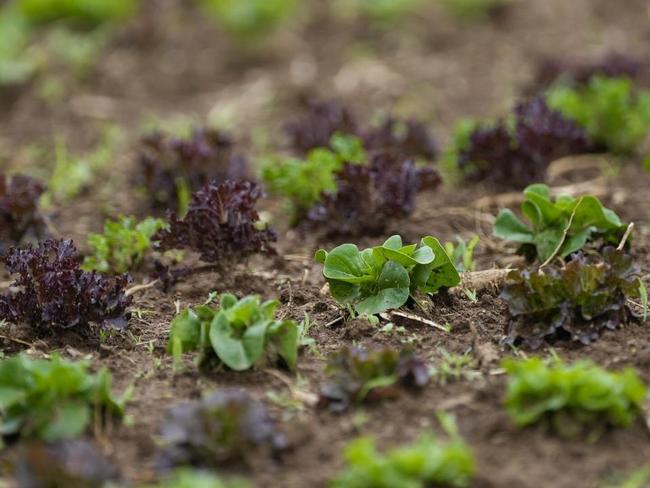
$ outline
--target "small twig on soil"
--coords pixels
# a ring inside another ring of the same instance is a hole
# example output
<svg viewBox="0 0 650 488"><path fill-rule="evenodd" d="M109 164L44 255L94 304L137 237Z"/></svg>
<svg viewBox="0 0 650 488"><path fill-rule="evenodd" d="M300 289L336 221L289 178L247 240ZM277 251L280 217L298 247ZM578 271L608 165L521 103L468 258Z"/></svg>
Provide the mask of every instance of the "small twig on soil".
<svg viewBox="0 0 650 488"><path fill-rule="evenodd" d="M478 211L477 209L473 209L466 207L443 207L435 210L435 217L444 214L448 215L461 217L465 217L471 220L478 220L484 223L491 225L494 223L495 218L492 214ZM425 215L413 219L414 222L418 222L428 220L430 220L434 215L428 213Z"/></svg>
<svg viewBox="0 0 650 488"><path fill-rule="evenodd" d="M633 230L635 225L632 221L628 226L618 246L617 245L617 250L620 251L623 249L630 235Z"/></svg>
<svg viewBox="0 0 650 488"><path fill-rule="evenodd" d="M138 292L151 288L156 285L159 281L160 280L156 279L151 282L144 284L135 285L129 288L125 291L125 296L130 296Z"/></svg>
<svg viewBox="0 0 650 488"><path fill-rule="evenodd" d="M578 183L550 188L550 192L552 196L565 195L575 196L587 193L597 196L602 196L606 194L607 190L607 178L600 176L591 180ZM478 208L495 207L505 207L522 202L525 198L522 192L508 192L495 195L491 195L479 198L473 202L473 206Z"/></svg>
<svg viewBox="0 0 650 488"><path fill-rule="evenodd" d="M9 337L4 335L0 335L0 339L4 339L13 342L23 345L27 346L30 348L35 348L35 345L26 341L24 341L20 339Z"/></svg>
<svg viewBox="0 0 650 488"><path fill-rule="evenodd" d="M318 396L313 393L305 391L295 388L295 387L291 379L277 370L267 368L263 370L263 371L279 380L286 385L290 392L293 398L309 406L313 406L317 404L318 400Z"/></svg>
<svg viewBox="0 0 650 488"><path fill-rule="evenodd" d="M325 324L326 329L327 328L337 324L339 322L344 320L344 316L340 316L336 318Z"/></svg>
<svg viewBox="0 0 650 488"><path fill-rule="evenodd" d="M298 262L302 262L307 261L310 259L308 255L298 254L287 254L283 256L284 260L289 261Z"/></svg>
<svg viewBox="0 0 650 488"><path fill-rule="evenodd" d="M567 173L575 171L593 169L600 169L607 164L605 160L602 156L595 155L589 154L591 155L579 156L569 156L558 159L550 163L546 171L547 181L552 181Z"/></svg>
<svg viewBox="0 0 650 488"><path fill-rule="evenodd" d="M393 311L389 313L391 317L398 317L403 318L424 324L429 326L440 330L448 333L448 329L441 325L431 320L412 314L404 312L398 311Z"/></svg>
<svg viewBox="0 0 650 488"><path fill-rule="evenodd" d="M499 289L504 283L507 276L513 269L509 268L503 269L493 269L470 272L465 272L461 274L461 281L460 285L450 290L450 293L457 295L463 295L463 289L467 289L479 292L488 289Z"/></svg>
<svg viewBox="0 0 650 488"><path fill-rule="evenodd" d="M477 409L477 406L472 405L472 401L476 398L474 393L469 393L450 398L447 399L436 405L437 410L452 410L458 407L463 406L473 409Z"/></svg>

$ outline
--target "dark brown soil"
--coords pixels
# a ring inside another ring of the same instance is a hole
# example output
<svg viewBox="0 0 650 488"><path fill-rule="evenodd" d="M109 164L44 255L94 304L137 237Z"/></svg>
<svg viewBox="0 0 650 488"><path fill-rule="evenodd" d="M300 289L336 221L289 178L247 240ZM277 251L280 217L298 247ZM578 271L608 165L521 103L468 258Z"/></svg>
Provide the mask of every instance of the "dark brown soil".
<svg viewBox="0 0 650 488"><path fill-rule="evenodd" d="M304 406L289 419L279 406L266 401L292 440L292 449L278 462L265 457L252 459L249 466L222 469L250 478L258 487L321 487L343 465L342 447L361 433L376 436L384 447L410 441L425 429L437 429L436 410L451 410L478 461L475 487L596 487L609 475L639 468L650 460L650 433L642 421L628 429L608 432L595 442L561 440L542 430L514 428L501 405L505 380L498 361L512 352L498 345L508 317L494 289L479 293L475 303L462 295L434 297L426 318L452 327L448 333L419 322L398 323L405 331L386 333L370 324L333 322L341 313L335 302L321 291L324 282L311 257L319 246L330 248L345 239L319 241L317 237L286 229L286 216L268 201L280 232L277 259L255 258L224 273L208 273L191 277L166 295L154 287L137 294L128 333L111 336L102 344L72 336L36 340L19 326L3 330L0 348L6 355L28 347L14 339L31 343L32 354L59 352L67 357L91 357L94 367L109 366L119 391L133 383L135 391L127 412L132 422L97 440L129 482L155 479L152 463L156 453L156 436L168 406L224 386L238 386L265 400L267 391L289 394L288 383L315 394L323 378L324 358L346 343L408 344L434 365L444 351L473 354L480 374L444 385L432 384L420 394L336 415ZM120 33L88 82L71 82L67 99L50 104L38 98L32 88L0 100L0 168L39 169L26 148L32 143L46 146L50 160L52 137L62 135L73 151L89 150L97 142L103 122L117 122L126 132L126 142L115 162L93 190L66 205L53 209L52 222L62 236L73 238L83 250L87 233L100 230L104 217L122 212L142 215L147 212L131 189L134 147L144 117L152 114L166 122L182 116L198 121L227 114L231 129L251 156L256 152L251 134L266 135L274 148L281 147L280 127L306 93L344 99L364 118L388 111L416 115L428 121L443 142L460 116L501 116L524 89L534 73L535 61L544 55L593 56L616 49L650 59L650 4L645 0L574 0L518 1L494 20L468 25L452 20L436 8L401 31L381 32L360 22L342 26L327 17L279 34L261 52L241 54L213 25L182 0L149 0L149 8ZM199 374L188 356L183 373L174 374L166 348L169 325L177 310L203 302L211 291L279 297L282 315L300 320L308 312L317 349L303 352L296 375L282 373L282 379L266 370ZM411 241L429 233L443 240L479 234L482 240L475 254L478 270L516 264L511 249L490 237L491 220L501 204L519 205L507 195L492 195L492 189L475 186L424 192L411 219L393 224L384 237L355 239L360 246L378 243L394 232ZM633 249L646 273L650 272L650 178L636 161L617 162L603 156L617 171L577 171L551 182L557 186L593 179L591 190L622 217L638 224ZM590 347L557 343L553 351L568 359L588 357L607 367L633 366L650 382L650 336L644 323L608 333ZM143 272L135 276L137 283L147 279Z"/></svg>

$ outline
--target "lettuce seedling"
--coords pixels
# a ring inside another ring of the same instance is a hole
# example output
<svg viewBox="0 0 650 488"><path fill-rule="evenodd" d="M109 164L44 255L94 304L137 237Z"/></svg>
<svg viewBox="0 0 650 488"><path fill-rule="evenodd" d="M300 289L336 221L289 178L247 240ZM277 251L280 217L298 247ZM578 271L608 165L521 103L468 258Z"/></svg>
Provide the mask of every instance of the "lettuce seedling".
<svg viewBox="0 0 650 488"><path fill-rule="evenodd" d="M199 366L205 365L213 357L233 370L240 371L249 369L263 359L276 364L280 358L291 370L296 367L299 343L299 327L293 320L275 320L275 312L279 302L275 300L261 302L259 296L247 296L239 300L232 294L223 294L220 299L219 311L207 305L185 310L172 321L168 349L178 361L184 352L199 350L197 361Z"/></svg>
<svg viewBox="0 0 650 488"><path fill-rule="evenodd" d="M15 7L5 6L0 7L0 87L21 84L29 80L37 69L37 64L33 57L26 55L26 50L30 40L32 29L28 21Z"/></svg>
<svg viewBox="0 0 650 488"><path fill-rule="evenodd" d="M385 152L373 155L369 165L345 164L342 170L336 173L336 191L323 193L320 197L320 201L313 206L302 223L304 227L312 231L319 231L327 235L380 235L393 220L408 217L415 209L416 194L423 189L436 187L441 181L439 175L433 168L415 165L412 160L403 158L391 153Z"/></svg>
<svg viewBox="0 0 650 488"><path fill-rule="evenodd" d="M224 389L205 396L201 400L175 405L170 409L162 426L160 437L163 451L157 463L160 468L169 468L188 465L209 467L221 463L246 459L263 451L278 453L287 448L287 439L278 429L262 403L253 399L244 390Z"/></svg>
<svg viewBox="0 0 650 488"><path fill-rule="evenodd" d="M231 34L235 36L240 40L255 40L270 34L281 25L296 15L300 3L296 0L200 0L206 11Z"/></svg>
<svg viewBox="0 0 650 488"><path fill-rule="evenodd" d="M395 24L403 18L414 14L418 12L419 7L426 3L421 0L336 0L332 2L332 8L336 16L342 18L351 18L363 16L363 20L367 22L366 17L373 21L387 26Z"/></svg>
<svg viewBox="0 0 650 488"><path fill-rule="evenodd" d="M330 482L331 488L380 488L391 487L422 488L431 486L458 487L469 486L475 470L475 460L469 448L459 434L452 416L440 414L439 418L450 438L446 442L427 432L413 443L390 450L387 454L382 454L377 451L374 441L370 438L359 438L350 443L346 448L344 453L348 467Z"/></svg>
<svg viewBox="0 0 650 488"><path fill-rule="evenodd" d="M323 274L329 285L330 293L339 302L353 305L357 313L370 315L377 314L389 309L398 308L405 304L410 296L417 291L433 294L441 288L456 286L460 281L460 277L456 269L438 240L430 236L424 237L419 245L415 244L403 246L401 236L395 235L385 241L382 245L360 251L356 245L347 243L337 247L330 252L319 250L315 256L316 261L323 264Z"/></svg>
<svg viewBox="0 0 650 488"><path fill-rule="evenodd" d="M354 403L372 402L398 397L401 389L408 388L415 390L423 388L428 382L430 377L427 365L410 351L404 350L397 350L386 347L367 350L357 347L349 347L345 346L330 358L325 372L331 377L331 381L323 385L320 392L319 405L339 413Z"/></svg>
<svg viewBox="0 0 650 488"><path fill-rule="evenodd" d="M600 255L574 254L568 264L552 265L536 270L512 271L500 296L508 305L510 317L506 339L507 343L537 348L545 342L566 338L588 344L597 339L604 330L617 328L628 321L632 314L627 305L627 299L639 297L641 284L639 268L628 254L607 246Z"/></svg>
<svg viewBox="0 0 650 488"><path fill-rule="evenodd" d="M66 328L87 326L92 323L102 326L120 329L126 327L128 322L127 308L133 300L124 293L130 278L126 275L111 277L95 272L86 272L81 269L78 262L76 249L71 240L46 240L35 248L30 245L24 248L11 248L2 258L8 271L18 276L12 286L13 290L0 294L0 318L14 323L26 322L40 332Z"/></svg>
<svg viewBox="0 0 650 488"><path fill-rule="evenodd" d="M509 119L486 123L474 121L464 121L458 126L453 145L461 145L447 150L444 160L444 167L448 173L458 173L464 178L476 181L484 181L507 187L520 187L543 180L548 166L553 160L572 154L578 154L592 151L593 147L585 131L575 121L548 107L544 99L537 97L518 104Z"/></svg>
<svg viewBox="0 0 650 488"><path fill-rule="evenodd" d="M631 425L642 413L647 394L647 388L631 367L618 372L611 372L601 368L590 361L579 361L568 365L558 358L546 362L536 356L525 360L506 359L503 365L509 376L506 393L505 404L509 415L518 426L526 426L538 423L545 423L561 436L570 437L585 433L598 434L608 427L625 427Z"/></svg>
<svg viewBox="0 0 650 488"><path fill-rule="evenodd" d="M365 154L359 140L352 136L334 135L331 140L334 150L327 149L322 147L310 150L305 160L291 158L280 160L273 158L266 159L262 164L261 177L270 192L283 197L287 199L294 224L313 207L316 203L320 201L324 193L335 193L337 189L336 172L342 169L345 162L355 164L364 163Z"/></svg>
<svg viewBox="0 0 650 488"><path fill-rule="evenodd" d="M90 186L99 172L103 171L114 157L120 142L122 133L117 126L109 125L104 129L101 142L94 150L80 155L70 154L63 139L58 137L55 141L55 160L51 175L48 180L47 190L41 201L42 206L46 208L51 206L53 202L70 200L75 198Z"/></svg>
<svg viewBox="0 0 650 488"><path fill-rule="evenodd" d="M475 264L473 258L473 254L476 247L480 241L480 237L478 235L474 235L467 243L461 236L456 236L456 243L450 242L445 242L445 250L450 257L456 268L460 272L475 271Z"/></svg>
<svg viewBox="0 0 650 488"><path fill-rule="evenodd" d="M50 360L32 359L24 355L19 355L0 361L0 431L6 443L20 438L36 438L46 441L53 441L82 435L93 422L99 422L108 415L122 416L126 397L116 399L111 392L111 376L107 369L103 369L95 375L88 373L89 364L85 362L69 362L55 355Z"/></svg>
<svg viewBox="0 0 650 488"><path fill-rule="evenodd" d="M187 468L181 468L174 471L172 475L160 482L155 484L139 485L138 488L250 488L251 486L247 481L236 479L223 479L210 472Z"/></svg>
<svg viewBox="0 0 650 488"><path fill-rule="evenodd" d="M154 234L165 227L165 222L160 219L148 218L138 223L135 218L122 216L117 220L107 220L104 225L104 234L91 233L88 237L88 244L94 254L86 257L83 264L83 269L87 271L94 270L119 274L137 269L142 262L145 254L152 247L151 239Z"/></svg>
<svg viewBox="0 0 650 488"><path fill-rule="evenodd" d="M39 199L45 188L41 183L25 175L19 175L9 176L5 174L0 174L0 252L4 252L8 246L20 244L26 238L31 237L37 240L45 235L45 226L39 210Z"/></svg>
<svg viewBox="0 0 650 488"><path fill-rule="evenodd" d="M208 263L218 263L228 260L243 258L256 253L272 254L275 252L271 244L277 239L275 233L272 229L262 226L254 204L264 195L257 184L247 181L237 181L227 180L221 184L211 183L192 194L190 203L185 216L181 218L177 213L168 210L167 214L168 226L153 237L153 241L158 241L156 247L161 250L186 249L199 253L201 260Z"/></svg>
<svg viewBox="0 0 650 488"><path fill-rule="evenodd" d="M626 78L612 78L594 77L586 85L579 87L555 86L548 91L546 97L549 106L574 120L584 128L594 141L604 149L618 154L629 155L635 153L650 131L650 91L634 92L632 82Z"/></svg>
<svg viewBox="0 0 650 488"><path fill-rule="evenodd" d="M142 139L138 155L136 182L145 190L153 209L172 209L182 216L186 211L188 194L210 183L222 184L229 179L234 180L246 178L248 174L247 161L237 150L234 142L228 134L210 129L196 129L188 137L180 138L156 132Z"/></svg>
<svg viewBox="0 0 650 488"><path fill-rule="evenodd" d="M548 186L541 184L532 184L524 190L525 201L521 205L521 212L530 223L530 227L521 222L510 209L502 209L495 220L493 232L496 237L506 240L520 243L519 252L532 259L537 258L543 262L549 261L556 255L563 258L581 249L588 243L600 239L606 244L617 244L627 228L613 211L604 207L596 197L587 194L576 198L568 196L558 196L552 203Z"/></svg>

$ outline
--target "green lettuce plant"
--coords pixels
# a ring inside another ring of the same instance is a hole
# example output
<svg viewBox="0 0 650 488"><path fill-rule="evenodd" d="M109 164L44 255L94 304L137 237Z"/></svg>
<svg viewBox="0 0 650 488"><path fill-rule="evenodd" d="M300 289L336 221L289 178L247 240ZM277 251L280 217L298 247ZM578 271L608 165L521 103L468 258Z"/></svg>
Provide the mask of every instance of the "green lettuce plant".
<svg viewBox="0 0 650 488"><path fill-rule="evenodd" d="M635 92L631 80L624 78L593 77L586 85L573 87L556 85L547 92L546 99L550 107L560 111L580 124L595 141L609 151L622 154L634 154L650 132L650 91Z"/></svg>
<svg viewBox="0 0 650 488"><path fill-rule="evenodd" d="M333 150L326 148L317 148L310 151L305 160L294 158L281 159L269 158L262 163L261 177L269 191L286 199L293 217L294 221L310 209L321 200L323 193L335 193L337 189L336 172L342 169L345 162L359 164L365 162L365 153L361 141L355 136L336 134L331 139L330 144Z"/></svg>
<svg viewBox="0 0 650 488"><path fill-rule="evenodd" d="M347 445L344 454L347 464L347 468L330 482L330 488L385 488L389 487L412 488L423 488L432 486L461 487L468 486L474 474L475 462L472 453L459 434L453 418L448 415L439 414L439 419L450 439L445 442L430 433L425 434L412 444L392 449L386 454L379 453L373 440L369 438L360 438Z"/></svg>
<svg viewBox="0 0 650 488"><path fill-rule="evenodd" d="M480 241L480 237L478 235L474 235L467 243L461 236L456 236L456 243L450 242L445 242L445 251L450 257L456 268L460 272L475 271L475 264L473 258L473 254L476 247Z"/></svg>
<svg viewBox="0 0 650 488"><path fill-rule="evenodd" d="M438 240L431 236L424 237L419 244L403 245L400 235L393 235L381 245L360 251L356 245L348 243L339 246L329 252L321 249L315 255L315 260L323 265L323 275L328 282L331 295L339 302L352 305L357 313L371 315L403 306L410 296L417 291L428 293L436 293L440 288L456 286L460 281L460 277L456 269Z"/></svg>
<svg viewBox="0 0 650 488"><path fill-rule="evenodd" d="M256 39L271 33L282 24L292 18L297 12L299 4L298 0L201 0L202 5L209 14L231 34L241 40Z"/></svg>
<svg viewBox="0 0 650 488"><path fill-rule="evenodd" d="M89 425L102 419L106 415L122 416L128 393L121 398L115 398L111 391L111 376L107 369L102 369L96 375L88 372L89 362L69 362L55 355L50 359L32 359L24 355L18 355L0 362L0 434L4 437L37 438L48 442L82 435Z"/></svg>
<svg viewBox="0 0 650 488"><path fill-rule="evenodd" d="M250 484L243 480L231 480L223 479L207 471L186 468L176 469L173 474L159 483L153 484L142 485L138 488L250 488Z"/></svg>
<svg viewBox="0 0 650 488"><path fill-rule="evenodd" d="M162 219L148 218L138 223L134 217L121 216L116 220L107 220L104 225L104 234L91 233L88 237L88 244L93 254L85 258L82 269L89 271L94 270L119 274L135 270L142 262L145 254L151 247L151 239L156 232L165 227L165 223Z"/></svg>
<svg viewBox="0 0 650 488"><path fill-rule="evenodd" d="M203 305L193 309L189 308L179 314L172 322L168 350L178 362L182 354L189 351L198 350L197 364L204 367L212 358L236 371L248 370L264 358L273 363L281 359L290 370L296 367L299 343L299 326L292 320L275 320L275 312L279 303L276 299L262 302L258 296L247 296L239 300L234 295L225 293L220 298L220 308L217 310L208 305Z"/></svg>
<svg viewBox="0 0 650 488"><path fill-rule="evenodd" d="M531 224L527 225L520 221L510 209L502 209L495 220L493 232L496 237L522 244L519 250L530 258L538 258L541 262L546 262L556 256L564 257L583 248L587 243L599 239L611 244L618 243L625 231L626 227L612 210L605 208L595 196L587 195L576 198L568 196L558 196L555 201L551 200L549 187L543 184L532 184L524 190L525 201L521 205L522 214Z"/></svg>
<svg viewBox="0 0 650 488"><path fill-rule="evenodd" d="M596 434L608 427L628 427L640 416L648 394L646 386L631 367L618 372L610 372L588 361L580 361L568 364L557 358L547 362L538 357L522 360L506 359L503 364L508 376L505 404L509 415L518 426L526 426L546 421L559 435L571 437L586 431Z"/></svg>
<svg viewBox="0 0 650 488"><path fill-rule="evenodd" d="M33 24L41 24L63 19L75 23L94 26L123 20L135 11L137 0L20 0L15 3L18 10Z"/></svg>

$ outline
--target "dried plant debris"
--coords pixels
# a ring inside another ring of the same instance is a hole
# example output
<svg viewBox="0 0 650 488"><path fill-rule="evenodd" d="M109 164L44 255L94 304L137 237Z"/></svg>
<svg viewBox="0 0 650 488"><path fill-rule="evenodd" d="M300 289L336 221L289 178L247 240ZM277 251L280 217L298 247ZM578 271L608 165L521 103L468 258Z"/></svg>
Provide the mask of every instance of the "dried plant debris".
<svg viewBox="0 0 650 488"><path fill-rule="evenodd" d="M322 386L319 401L320 406L336 412L344 411L354 403L374 402L397 397L403 389L419 390L425 386L430 380L429 367L410 350L396 350L389 347L366 349L358 347L349 347L345 346L329 359L326 373L330 376L330 380Z"/></svg>
<svg viewBox="0 0 650 488"><path fill-rule="evenodd" d="M416 165L412 160L403 158L391 153L381 153L373 156L369 165L345 164L341 171L336 173L336 192L322 192L320 203L316 203L308 213L304 226L309 229L319 229L329 235L378 235L385 231L388 225L395 220L408 217L415 209L415 199L418 192L426 188L435 188L441 181L437 172L429 167Z"/></svg>
<svg viewBox="0 0 650 488"><path fill-rule="evenodd" d="M262 451L276 455L288 447L288 442L285 436L279 431L262 403L253 399L244 390L224 389L206 396L200 400L176 405L170 409L161 431L161 440L164 451L157 463L161 470L183 465L204 466L208 467L228 462L245 461L260 455Z"/></svg>
<svg viewBox="0 0 650 488"><path fill-rule="evenodd" d="M570 340L588 344L598 339L603 331L616 329L634 317L626 302L628 298L639 298L641 281L639 269L629 254L611 247L603 249L602 255L575 253L567 264L551 265L536 270L512 271L500 296L508 304L510 317L505 338L506 343L537 349L545 343L550 343L560 340Z"/></svg>
<svg viewBox="0 0 650 488"><path fill-rule="evenodd" d="M276 233L269 228L262 226L255 205L258 199L264 195L261 189L256 183L245 181L234 181L228 180L222 184L210 183L193 194L186 215L181 218L176 212L168 211L168 228L158 232L153 239L159 241L158 246L159 250L186 249L199 253L201 260L208 263L217 263L223 260L243 258L256 253L271 254L275 252L271 243L276 240Z"/></svg>
<svg viewBox="0 0 650 488"><path fill-rule="evenodd" d="M11 176L0 174L0 252L13 245L18 245L28 237L37 240L45 236L45 227L43 219L39 211L39 200L45 189L44 185L27 176L18 174Z"/></svg>
<svg viewBox="0 0 650 488"><path fill-rule="evenodd" d="M462 142L463 147L457 149L457 166L467 179L492 183L506 187L521 187L543 180L549 163L556 159L572 154L578 154L592 151L593 147L588 135L577 123L563 115L558 111L550 109L543 98L534 98L516 105L511 119L488 124L478 123ZM467 130L465 125L462 130Z"/></svg>
<svg viewBox="0 0 650 488"><path fill-rule="evenodd" d="M112 481L116 481L118 477L118 471L97 448L93 443L82 439L58 441L54 443L34 442L27 443L19 447L11 462L17 485L23 488L94 488Z"/></svg>
<svg viewBox="0 0 650 488"><path fill-rule="evenodd" d="M137 183L145 188L150 200L152 207L159 209L172 209L182 213L184 203L190 191L194 191L211 182L222 183L228 179L240 179L248 177L247 160L237 151L234 143L229 135L212 129L197 129L186 139L155 133L142 139L138 160Z"/></svg>
<svg viewBox="0 0 650 488"><path fill-rule="evenodd" d="M83 271L80 267L76 249L71 240L47 240L34 247L30 245L24 248L11 248L3 258L6 269L11 273L18 275L10 290L0 295L0 318L15 323L24 322L41 332L56 329L86 327L94 323L100 327L123 328L127 326L128 318L127 309L132 299L125 294L125 288L129 282L128 275L108 276L94 271L90 272Z"/></svg>

